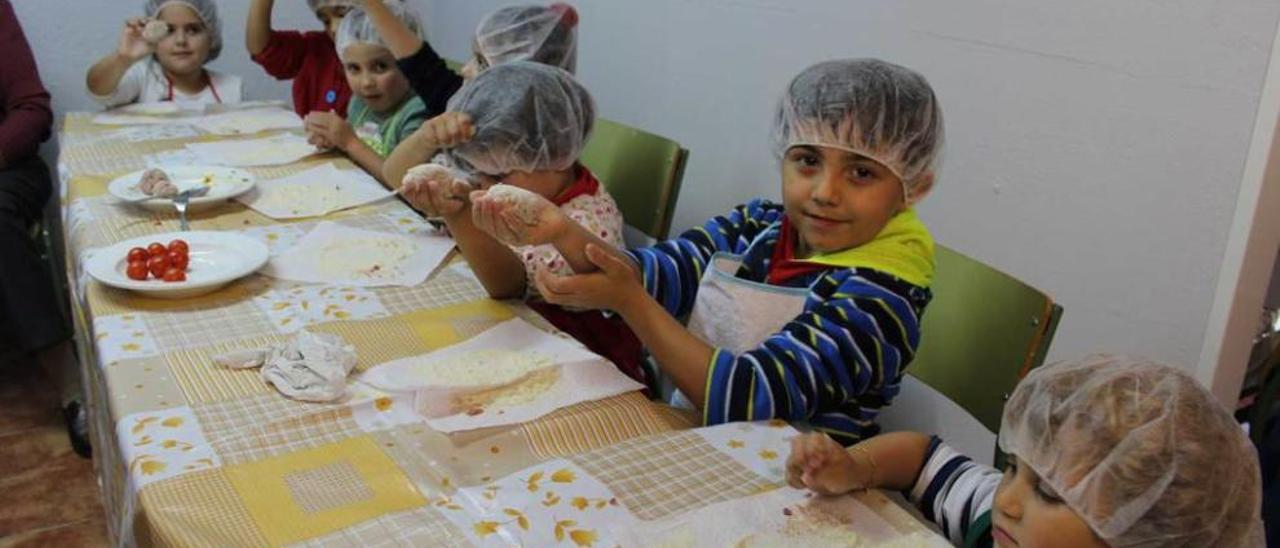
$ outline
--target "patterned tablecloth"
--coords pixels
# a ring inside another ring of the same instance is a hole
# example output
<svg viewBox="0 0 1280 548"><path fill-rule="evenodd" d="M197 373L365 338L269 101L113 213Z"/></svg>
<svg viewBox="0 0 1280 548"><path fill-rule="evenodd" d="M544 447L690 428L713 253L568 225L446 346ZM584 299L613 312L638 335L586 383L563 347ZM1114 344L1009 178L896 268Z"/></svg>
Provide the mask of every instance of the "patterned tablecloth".
<svg viewBox="0 0 1280 548"><path fill-rule="evenodd" d="M174 213L153 213L118 202L105 191L109 180L157 161L182 161L184 143L219 139L182 126L109 127L93 125L86 114L69 114L60 133L59 173L72 304L91 414L95 464L101 479L112 537L122 544L231 546L236 545L612 545L625 528L778 487L790 428L782 425L733 425L697 430L688 414L650 402L637 392L567 407L533 422L446 435L428 428L400 395L386 394L342 404L307 404L284 399L253 372L214 367L212 356L234 349L277 343L302 329L339 335L358 349L357 371L459 342L514 316L552 329L522 304L492 301L458 261L416 287L361 288L297 284L254 274L206 296L183 300L155 300L91 282L82 268L95 249L129 238L178 230ZM192 215L192 229L237 231L264 241L274 253L286 248L318 222L315 218L279 223L233 201ZM393 198L324 218L344 225L387 232L431 230L415 213ZM905 534L921 530L919 523L877 494L863 494L864 502ZM329 155L282 167L249 169L261 178L281 177L328 161L350 169L348 160Z"/></svg>

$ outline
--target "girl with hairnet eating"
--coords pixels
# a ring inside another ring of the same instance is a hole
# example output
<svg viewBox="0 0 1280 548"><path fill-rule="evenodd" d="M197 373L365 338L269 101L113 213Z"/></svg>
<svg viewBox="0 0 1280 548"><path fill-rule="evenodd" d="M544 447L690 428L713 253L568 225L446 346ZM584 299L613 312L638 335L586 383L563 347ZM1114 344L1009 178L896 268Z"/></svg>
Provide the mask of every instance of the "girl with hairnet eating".
<svg viewBox="0 0 1280 548"><path fill-rule="evenodd" d="M1259 466L1255 449L1231 414L1197 381L1179 369L1137 358L1100 355L1038 368L1020 382L1004 409L998 443L1009 459L1003 473L962 456L936 438L906 431L877 436L846 449L819 432L794 438L786 472L790 485L830 495L866 488L899 489L957 545L1044 547L1263 547Z"/></svg>
<svg viewBox="0 0 1280 548"><path fill-rule="evenodd" d="M475 133L444 152L448 165L427 164L411 169L400 192L416 208L443 219L473 271L493 298L534 298L534 274L543 271L572 274L574 269L556 246L527 244L487 233L476 228L490 224L493 210L499 204L530 202L544 203L612 248L622 247L622 217L614 201L594 175L578 161L595 121L595 104L589 93L570 73L552 66L526 61L515 61L488 68L466 84L449 103L450 113L466 114L475 123ZM607 357L633 378L643 379L640 367L640 344L620 320L605 317L597 310L572 312L530 303L554 324L578 338L591 349ZM521 217L521 223L537 223L538 217Z"/></svg>
<svg viewBox="0 0 1280 548"><path fill-rule="evenodd" d="M206 69L205 64L217 58L222 49L222 30L216 4L213 0L148 0L144 5L145 17L132 18L125 22L116 51L104 57L90 68L86 76L88 90L95 100L108 108L134 103L173 102L182 106L201 107L215 103L233 104L242 101L242 82L239 77Z"/></svg>
<svg viewBox="0 0 1280 548"><path fill-rule="evenodd" d="M929 287L933 274L933 240L912 207L932 188L943 137L942 112L927 80L910 70L877 59L827 61L807 68L791 81L777 109L774 148L779 158L782 202L755 199L663 243L623 253L543 200L529 198L519 204L478 207L477 227L512 245L554 245L578 275L541 271L535 281L543 298L554 304L614 311L623 318L678 389L677 401L701 408L704 424L775 418L805 422L849 445L877 433L876 414L897 394L899 381L920 340L919 318L931 296Z"/></svg>
<svg viewBox="0 0 1280 548"><path fill-rule="evenodd" d="M336 49L342 61L348 83L353 95L350 101L346 118L332 112L313 112L305 117L305 126L309 141L320 147L340 150L376 178L382 179L383 159L404 139L421 125L427 116L422 100L413 93L405 76L397 67L393 56L377 32L366 11L355 9L346 14L335 32ZM400 23L417 34L421 32L418 18L406 5L396 2L388 7Z"/></svg>

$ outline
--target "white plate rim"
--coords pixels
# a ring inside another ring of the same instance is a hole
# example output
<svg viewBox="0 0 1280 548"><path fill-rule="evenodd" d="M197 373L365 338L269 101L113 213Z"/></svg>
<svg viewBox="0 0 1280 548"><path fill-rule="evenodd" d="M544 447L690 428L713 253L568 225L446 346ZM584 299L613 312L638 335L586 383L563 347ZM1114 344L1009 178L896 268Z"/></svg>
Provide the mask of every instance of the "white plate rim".
<svg viewBox="0 0 1280 548"><path fill-rule="evenodd" d="M224 285L260 270L270 259L269 248L263 242L239 233L220 231L191 231L187 232L172 232L143 236L121 241L101 248L97 248L85 266L85 271L95 280L107 286L147 293L168 293L190 291ZM190 243L195 239L228 239L237 240L237 249L251 254L244 267L222 276L205 280L177 282L165 282L153 280L142 281L132 280L115 272L114 265L134 247L144 247L153 242L167 242L175 239L183 239ZM107 277L106 272L112 273Z"/></svg>
<svg viewBox="0 0 1280 548"><path fill-rule="evenodd" d="M197 166L176 165L172 166L154 166L167 172L171 170L218 171L237 172L235 176L245 176L249 182L238 186L230 192L213 196L208 195L192 198L188 201L192 205L203 205L232 199L247 192L255 187L257 183L257 177L253 173L238 167L228 166ZM140 200L122 194L121 187L130 187L138 182L143 173L152 168L145 168L113 178L108 184L108 192L115 198L130 203L155 203L166 198L152 197Z"/></svg>

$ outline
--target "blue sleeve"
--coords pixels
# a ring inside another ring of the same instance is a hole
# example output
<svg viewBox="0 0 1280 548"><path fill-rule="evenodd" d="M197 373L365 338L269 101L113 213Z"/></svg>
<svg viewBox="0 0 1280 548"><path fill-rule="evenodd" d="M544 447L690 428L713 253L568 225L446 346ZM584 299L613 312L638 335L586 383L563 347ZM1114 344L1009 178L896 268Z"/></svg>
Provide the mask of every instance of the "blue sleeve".
<svg viewBox="0 0 1280 548"><path fill-rule="evenodd" d="M803 311L757 348L738 354L722 349L714 350L705 391L704 422L708 424L776 418L807 422L847 446L876 433L875 419L883 406L896 395L901 374L914 355L920 339L919 318L924 306L910 299L914 286L875 271L840 269L822 276L812 287Z"/></svg>
<svg viewBox="0 0 1280 548"><path fill-rule="evenodd" d="M718 252L743 253L756 236L782 217L783 211L780 205L757 199L735 208L727 214L710 219L704 225L688 230L678 237L647 248L634 249L629 252L641 269L645 289L674 317L681 318L691 311L703 272L713 255Z"/></svg>

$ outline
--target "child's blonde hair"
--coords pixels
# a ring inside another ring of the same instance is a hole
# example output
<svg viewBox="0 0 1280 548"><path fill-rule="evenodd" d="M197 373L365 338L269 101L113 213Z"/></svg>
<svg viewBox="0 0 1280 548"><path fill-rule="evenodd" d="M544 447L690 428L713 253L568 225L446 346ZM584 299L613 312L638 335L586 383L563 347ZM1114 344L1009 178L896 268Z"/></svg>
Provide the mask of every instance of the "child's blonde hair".
<svg viewBox="0 0 1280 548"><path fill-rule="evenodd" d="M1138 358L1098 355L1081 360L1055 364L1033 371L1018 386L1005 408L1000 434L1000 449L1023 460L1110 546L1154 545L1163 546L1261 546L1259 466L1254 448L1232 416L1196 380L1177 368Z"/></svg>

